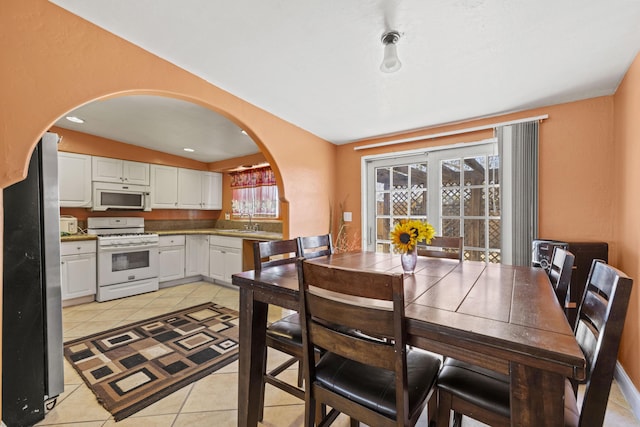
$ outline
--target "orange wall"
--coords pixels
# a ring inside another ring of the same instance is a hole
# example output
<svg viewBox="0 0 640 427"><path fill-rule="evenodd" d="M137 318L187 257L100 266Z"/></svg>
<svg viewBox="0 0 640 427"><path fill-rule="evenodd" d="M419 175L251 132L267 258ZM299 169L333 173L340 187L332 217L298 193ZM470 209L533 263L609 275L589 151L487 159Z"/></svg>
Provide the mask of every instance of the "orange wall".
<svg viewBox="0 0 640 427"><path fill-rule="evenodd" d="M283 233L287 236L319 233L327 230L329 203L333 199L335 146L240 99L131 44L108 33L44 0L9 0L4 3L0 20L3 30L0 47L3 53L3 65L0 69L0 109L3 124L0 128L0 186L4 187L24 178L30 153L44 131L50 128L57 119L78 106L98 99L124 94L151 94L174 97L198 104L224 115L249 133L273 168L282 187ZM312 203L320 209L308 210ZM306 182L321 183L311 185Z"/></svg>
<svg viewBox="0 0 640 427"><path fill-rule="evenodd" d="M335 186L335 146L227 92L75 16L45 0L4 0L0 14L2 65L0 69L0 172L0 189L24 179L32 150L43 133L52 126L59 117L79 106L98 99L125 94L141 94L169 96L195 103L222 114L247 131L271 164L282 187L283 233L285 237L325 232L329 223L328 211ZM0 227L0 241L4 238Z"/></svg>
<svg viewBox="0 0 640 427"><path fill-rule="evenodd" d="M426 135L511 120L548 114L549 118L540 123L540 138L539 233L541 238L553 238L572 241L613 241L613 195L610 177L614 169L612 150L612 128L613 106L612 97L601 97L583 101L553 106L451 126L432 128L421 133ZM493 136L492 129L472 133L355 151L354 147L385 141L381 139L363 141L338 147L338 180L340 184L336 190L336 200L346 200L346 210L354 212L354 220L349 226L352 233L360 232L361 193L360 189L361 161L363 156L458 143L479 141ZM396 140L419 135L416 132L396 136ZM609 249L615 252L615 244Z"/></svg>
<svg viewBox="0 0 640 427"><path fill-rule="evenodd" d="M640 216L640 107L640 54L632 64L614 97L615 124L614 128L615 142L615 184L612 189L616 190L614 227L618 249L616 262L618 267L627 273L635 281L623 335L619 357L627 373L634 382L636 388L640 388L640 307L640 252L639 248L640 236L639 220Z"/></svg>

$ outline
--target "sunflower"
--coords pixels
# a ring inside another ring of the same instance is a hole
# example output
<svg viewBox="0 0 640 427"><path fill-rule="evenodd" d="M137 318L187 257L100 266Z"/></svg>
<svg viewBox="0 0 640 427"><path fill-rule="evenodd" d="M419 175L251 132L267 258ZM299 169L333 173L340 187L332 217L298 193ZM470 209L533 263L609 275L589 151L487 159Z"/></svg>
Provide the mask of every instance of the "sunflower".
<svg viewBox="0 0 640 427"><path fill-rule="evenodd" d="M394 229L391 233L391 240L393 244L397 251L402 252L407 252L412 250L417 242L417 238L418 234L413 231L415 230L408 222L403 220L397 224Z"/></svg>
<svg viewBox="0 0 640 427"><path fill-rule="evenodd" d="M408 220L404 219L397 223L390 235L391 241L395 248L396 252L408 252L413 250L418 242L425 241L429 243L435 234L435 230L432 225L425 221L415 220Z"/></svg>

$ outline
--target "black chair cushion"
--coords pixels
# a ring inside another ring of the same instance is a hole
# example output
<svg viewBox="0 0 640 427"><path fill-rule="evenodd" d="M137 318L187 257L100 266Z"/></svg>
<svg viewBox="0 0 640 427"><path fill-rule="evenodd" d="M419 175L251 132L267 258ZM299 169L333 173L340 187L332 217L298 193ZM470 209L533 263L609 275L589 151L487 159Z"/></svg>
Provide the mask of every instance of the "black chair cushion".
<svg viewBox="0 0 640 427"><path fill-rule="evenodd" d="M271 338L291 343L292 342L301 346L302 346L302 332L299 313L294 313L276 321L269 325L266 332Z"/></svg>
<svg viewBox="0 0 640 427"><path fill-rule="evenodd" d="M492 411L505 417L510 417L509 376L487 369L476 366L451 358L447 358L438 377L438 387L475 405Z"/></svg>
<svg viewBox="0 0 640 427"><path fill-rule="evenodd" d="M348 398L375 411L392 418L396 417L395 372L364 365L331 353L326 353L317 364L316 373L317 382L325 388ZM435 382L441 363L440 358L434 354L417 349L409 349L407 353L407 368L409 399L409 412L413 412L417 405L424 401Z"/></svg>
<svg viewBox="0 0 640 427"><path fill-rule="evenodd" d="M509 376L487 369L473 365L451 358L447 358L438 377L438 387L475 405L492 411L506 417L510 417L509 400ZM578 427L580 415L576 398L570 380L565 380L564 418L565 426L570 427Z"/></svg>

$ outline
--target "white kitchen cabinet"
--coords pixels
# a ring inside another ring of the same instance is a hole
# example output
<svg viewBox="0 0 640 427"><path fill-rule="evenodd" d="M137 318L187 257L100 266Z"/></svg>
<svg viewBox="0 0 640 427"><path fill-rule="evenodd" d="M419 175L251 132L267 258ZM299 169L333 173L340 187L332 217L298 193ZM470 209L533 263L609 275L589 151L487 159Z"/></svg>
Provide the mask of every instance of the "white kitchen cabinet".
<svg viewBox="0 0 640 427"><path fill-rule="evenodd" d="M222 208L222 177L221 173L178 168L178 208L183 209L205 209L213 210Z"/></svg>
<svg viewBox="0 0 640 427"><path fill-rule="evenodd" d="M62 152L58 152L58 170L59 202L61 207L91 207L91 191L92 159L90 155Z"/></svg>
<svg viewBox="0 0 640 427"><path fill-rule="evenodd" d="M151 208L162 209L176 209L178 206L178 168L170 166L156 165L152 164L150 168L151 186Z"/></svg>
<svg viewBox="0 0 640 427"><path fill-rule="evenodd" d="M173 280L180 279L185 277L185 235L169 235L165 236L159 236L159 282L163 282Z"/></svg>
<svg viewBox="0 0 640 427"><path fill-rule="evenodd" d="M233 274L237 273L242 271L242 239L233 237L221 236L215 236L213 235L209 237L209 275L212 279L227 283L231 283Z"/></svg>
<svg viewBox="0 0 640 427"><path fill-rule="evenodd" d="M209 235L186 235L185 268L185 277L200 276L209 277Z"/></svg>
<svg viewBox="0 0 640 427"><path fill-rule="evenodd" d="M201 178L202 186L201 197L202 205L201 209L218 210L222 210L222 174L217 172L201 172Z"/></svg>
<svg viewBox="0 0 640 427"><path fill-rule="evenodd" d="M97 289L96 262L96 240L89 241L62 242L60 251L61 255L61 299L65 300L92 295L96 294Z"/></svg>
<svg viewBox="0 0 640 427"><path fill-rule="evenodd" d="M202 209L202 184L201 171L189 169L179 168L178 171L178 208L185 209Z"/></svg>
<svg viewBox="0 0 640 427"><path fill-rule="evenodd" d="M146 163L109 158L93 156L92 161L92 179L96 181L121 183L141 185L149 185L150 181L150 165Z"/></svg>

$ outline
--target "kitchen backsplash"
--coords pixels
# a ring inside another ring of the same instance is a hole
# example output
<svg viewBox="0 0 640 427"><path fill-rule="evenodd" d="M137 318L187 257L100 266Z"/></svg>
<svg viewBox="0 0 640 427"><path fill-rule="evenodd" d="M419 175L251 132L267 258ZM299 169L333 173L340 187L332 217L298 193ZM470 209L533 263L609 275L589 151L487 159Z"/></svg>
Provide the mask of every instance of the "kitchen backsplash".
<svg viewBox="0 0 640 427"><path fill-rule="evenodd" d="M145 230L157 231L180 230L207 229L215 228L216 229L244 229L249 221L221 220L145 220ZM282 221L253 221L253 224L258 224L259 231L282 233Z"/></svg>

